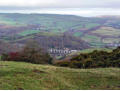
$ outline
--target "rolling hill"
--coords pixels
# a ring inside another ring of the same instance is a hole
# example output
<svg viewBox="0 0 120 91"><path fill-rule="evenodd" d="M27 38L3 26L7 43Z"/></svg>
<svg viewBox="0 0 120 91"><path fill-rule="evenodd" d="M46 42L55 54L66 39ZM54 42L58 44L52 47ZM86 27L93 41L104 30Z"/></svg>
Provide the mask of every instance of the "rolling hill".
<svg viewBox="0 0 120 91"><path fill-rule="evenodd" d="M120 88L120 69L118 68L106 68L88 69L74 69L61 67L57 67L49 65L39 65L27 63L21 62L14 62L0 61L0 90L49 90L89 90L119 90Z"/></svg>
<svg viewBox="0 0 120 91"><path fill-rule="evenodd" d="M41 47L52 48L56 48L58 47L58 43L51 44L49 45L46 43L44 43L44 39L48 39L47 38L51 39L52 43L56 40L53 39L58 39L55 41L58 41L63 40L63 36L72 36L67 38L69 41L61 41L63 42L63 46L60 42L61 45L59 45L67 48L80 50L92 47L96 48L97 47L104 47L108 44L113 43L118 44L120 43L119 38L120 40L120 17L116 16L112 16L92 17L83 17L71 15L66 15L46 14L28 14L8 13L1 13L0 16L0 37L1 41L3 41L11 43L19 43L24 44L26 40L33 39L35 39L42 44L43 44L45 45ZM74 37L74 41L73 39Z"/></svg>

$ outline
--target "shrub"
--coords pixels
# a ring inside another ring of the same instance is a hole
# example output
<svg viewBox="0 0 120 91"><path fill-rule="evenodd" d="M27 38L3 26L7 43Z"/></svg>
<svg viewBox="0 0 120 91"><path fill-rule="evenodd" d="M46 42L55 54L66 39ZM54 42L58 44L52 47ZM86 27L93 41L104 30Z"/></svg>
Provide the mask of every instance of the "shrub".
<svg viewBox="0 0 120 91"><path fill-rule="evenodd" d="M93 60L91 58L87 58L86 60L85 58L83 65L84 63L84 68L91 68L93 65Z"/></svg>
<svg viewBox="0 0 120 91"><path fill-rule="evenodd" d="M83 63L80 61L73 61L71 62L70 63L70 67L73 68L83 68Z"/></svg>
<svg viewBox="0 0 120 91"><path fill-rule="evenodd" d="M96 50L90 53L88 53L80 54L70 59L69 64L65 62L63 62L60 64L74 68L90 68L105 67L120 67L120 47L116 48L118 49L112 50L114 51L107 53L109 52L102 51L98 51Z"/></svg>
<svg viewBox="0 0 120 91"><path fill-rule="evenodd" d="M62 61L60 62L56 62L55 65L65 67L69 67L70 63L69 61Z"/></svg>
<svg viewBox="0 0 120 91"><path fill-rule="evenodd" d="M8 54L3 53L1 56L1 60L5 61L8 60Z"/></svg>

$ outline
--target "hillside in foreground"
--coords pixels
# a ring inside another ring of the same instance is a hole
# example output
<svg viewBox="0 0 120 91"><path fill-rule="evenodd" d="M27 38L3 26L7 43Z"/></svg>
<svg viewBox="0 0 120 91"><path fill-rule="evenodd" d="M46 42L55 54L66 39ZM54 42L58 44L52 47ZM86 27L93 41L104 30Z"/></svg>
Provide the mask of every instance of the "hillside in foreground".
<svg viewBox="0 0 120 91"><path fill-rule="evenodd" d="M75 90L80 89L116 89L120 89L120 69L118 68L106 68L88 69L75 69L58 67L47 65L39 65L27 63L19 62L5 62L1 61L0 64L0 89L21 89L19 90L26 89L30 89L28 90L36 89L40 89L38 90L45 89L43 90L52 89L73 89Z"/></svg>

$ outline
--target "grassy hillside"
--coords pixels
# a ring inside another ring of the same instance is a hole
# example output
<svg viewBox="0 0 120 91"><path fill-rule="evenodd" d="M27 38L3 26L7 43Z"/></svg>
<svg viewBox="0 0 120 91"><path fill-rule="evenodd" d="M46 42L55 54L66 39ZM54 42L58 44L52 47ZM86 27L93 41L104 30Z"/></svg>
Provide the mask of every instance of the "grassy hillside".
<svg viewBox="0 0 120 91"><path fill-rule="evenodd" d="M38 89L75 89L75 90L80 89L120 89L120 69L118 68L107 68L89 69L75 69L58 67L47 65L39 65L27 63L19 62L2 62L1 60L0 65L0 89Z"/></svg>
<svg viewBox="0 0 120 91"><path fill-rule="evenodd" d="M81 50L80 51L76 53L72 53L67 56L77 55L83 53L90 53L96 50L101 51L113 52L112 51L112 49L104 48L91 48L87 49ZM114 49L114 48L113 47L113 49Z"/></svg>

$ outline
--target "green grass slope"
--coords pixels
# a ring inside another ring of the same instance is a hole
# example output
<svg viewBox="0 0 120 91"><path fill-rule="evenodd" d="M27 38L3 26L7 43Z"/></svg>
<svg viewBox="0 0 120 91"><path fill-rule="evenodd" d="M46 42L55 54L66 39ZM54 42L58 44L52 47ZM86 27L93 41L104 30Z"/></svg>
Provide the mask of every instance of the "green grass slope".
<svg viewBox="0 0 120 91"><path fill-rule="evenodd" d="M112 49L104 48L91 48L87 49L81 50L76 53L77 52L69 54L68 56L79 55L77 54L86 53L90 53L96 50L101 51L113 52L112 51ZM114 48L113 47L113 49L114 49Z"/></svg>
<svg viewBox="0 0 120 91"><path fill-rule="evenodd" d="M0 89L4 90L7 89L24 89L28 90L37 89L41 90L54 89L61 89L59 90L68 89L76 89L74 90L83 89L120 89L120 69L118 68L107 68L89 69L75 69L58 67L47 65L39 65L27 63L19 62L2 62L1 60L0 65Z"/></svg>

